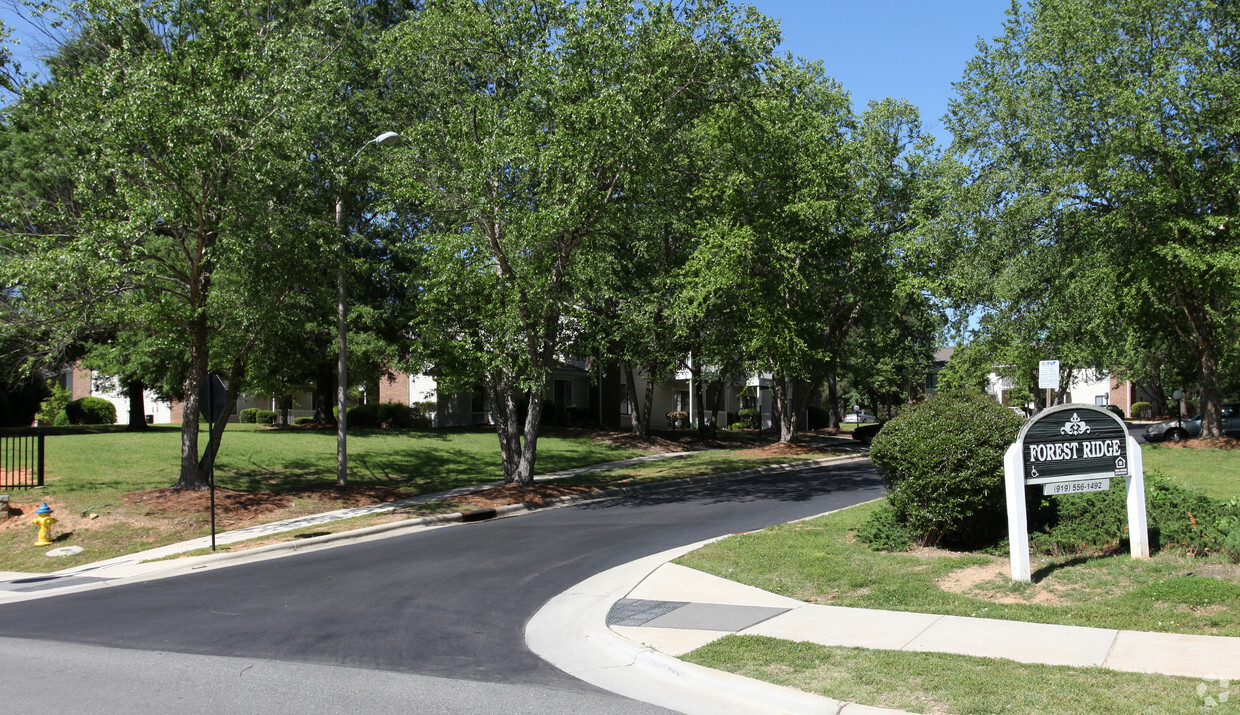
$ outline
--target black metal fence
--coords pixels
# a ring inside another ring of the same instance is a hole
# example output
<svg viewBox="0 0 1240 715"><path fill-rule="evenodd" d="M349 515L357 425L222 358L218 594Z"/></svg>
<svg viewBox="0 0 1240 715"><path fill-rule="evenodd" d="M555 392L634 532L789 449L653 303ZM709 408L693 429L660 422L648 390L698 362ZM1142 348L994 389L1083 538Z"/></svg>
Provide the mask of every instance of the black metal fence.
<svg viewBox="0 0 1240 715"><path fill-rule="evenodd" d="M0 489L44 487L44 434L40 431L32 434L8 435L0 435Z"/></svg>

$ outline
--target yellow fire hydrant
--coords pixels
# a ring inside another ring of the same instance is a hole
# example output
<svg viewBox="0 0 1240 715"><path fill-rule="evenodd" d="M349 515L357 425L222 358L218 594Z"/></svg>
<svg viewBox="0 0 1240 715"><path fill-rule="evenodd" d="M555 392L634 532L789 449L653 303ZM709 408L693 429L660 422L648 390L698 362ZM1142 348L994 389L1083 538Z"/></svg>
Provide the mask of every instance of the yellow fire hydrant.
<svg viewBox="0 0 1240 715"><path fill-rule="evenodd" d="M53 510L44 502L36 511L37 517L31 522L38 527L38 536L35 545L39 546L52 545L51 527L59 521L51 516Z"/></svg>

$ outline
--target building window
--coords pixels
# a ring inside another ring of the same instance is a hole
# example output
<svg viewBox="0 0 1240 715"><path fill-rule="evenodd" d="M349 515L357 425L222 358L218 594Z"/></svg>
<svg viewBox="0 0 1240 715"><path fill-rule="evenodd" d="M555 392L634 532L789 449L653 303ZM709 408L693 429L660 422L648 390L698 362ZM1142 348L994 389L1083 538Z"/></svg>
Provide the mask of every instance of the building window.
<svg viewBox="0 0 1240 715"><path fill-rule="evenodd" d="M472 412L478 413L489 412L490 408L489 400L484 391L476 391L472 393L471 408Z"/></svg>
<svg viewBox="0 0 1240 715"><path fill-rule="evenodd" d="M1105 406L1109 405L1109 395L1099 395L1095 397L1095 406Z"/></svg>
<svg viewBox="0 0 1240 715"><path fill-rule="evenodd" d="M690 392L686 390L679 390L675 392L674 401L674 411L683 412L688 412L690 404Z"/></svg>
<svg viewBox="0 0 1240 715"><path fill-rule="evenodd" d="M565 380L554 380L554 402L557 406L564 407L573 404L572 399L572 385L571 381Z"/></svg>
<svg viewBox="0 0 1240 715"><path fill-rule="evenodd" d="M630 401L629 388L628 384L621 384L619 387L619 399L620 401L619 410L622 415L630 414Z"/></svg>
<svg viewBox="0 0 1240 715"><path fill-rule="evenodd" d="M753 395L740 395L740 409L757 409L757 398Z"/></svg>

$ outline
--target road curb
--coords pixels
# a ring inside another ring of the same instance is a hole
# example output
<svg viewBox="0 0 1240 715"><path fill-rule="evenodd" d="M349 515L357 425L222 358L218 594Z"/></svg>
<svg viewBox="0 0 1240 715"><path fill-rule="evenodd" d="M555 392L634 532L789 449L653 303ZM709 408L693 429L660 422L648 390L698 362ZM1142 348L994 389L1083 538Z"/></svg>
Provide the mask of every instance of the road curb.
<svg viewBox="0 0 1240 715"><path fill-rule="evenodd" d="M833 463L866 459L866 455L843 455L710 475L703 475L627 487L615 487L545 500L542 505L528 503L416 518L247 549L189 557L203 560L193 568L200 568L250 557L268 555L284 551L299 551L343 541L361 540L400 531L493 520L551 508L556 508L628 495L666 491L684 487L706 485L766 474L786 472ZM165 559L171 562L177 559Z"/></svg>
<svg viewBox="0 0 1240 715"><path fill-rule="evenodd" d="M708 714L734 712L867 714L902 712L833 699L689 663L636 642L611 630L606 624L607 613L617 600L624 597L660 566L680 556L726 537L722 536L667 550L630 562L592 576L549 600L530 620L526 629L526 643L535 654L571 675L621 695L687 713Z"/></svg>

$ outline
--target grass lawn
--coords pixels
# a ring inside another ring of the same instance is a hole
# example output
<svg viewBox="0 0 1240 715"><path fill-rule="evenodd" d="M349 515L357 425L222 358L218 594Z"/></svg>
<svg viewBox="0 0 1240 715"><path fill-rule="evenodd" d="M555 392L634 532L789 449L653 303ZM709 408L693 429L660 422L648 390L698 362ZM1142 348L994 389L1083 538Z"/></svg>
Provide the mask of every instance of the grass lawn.
<svg viewBox="0 0 1240 715"><path fill-rule="evenodd" d="M0 523L0 571L51 571L172 543L211 533L207 507L170 509L163 502L164 490L176 481L179 465L180 426L157 426L144 433L128 433L119 428L56 429L46 438L46 488L8 492L22 515ZM216 467L217 527L220 531L326 511L354 504L335 491L336 441L335 430L276 430L257 425L230 424L223 437ZM350 492L364 492L371 503L503 480L497 440L491 428L467 429L351 430L349 436ZM665 480L806 458L734 456L733 449L578 478L568 483L599 488ZM539 438L537 472L544 473L638 456L652 451L608 444L587 431L549 430ZM33 510L44 500L55 510L57 546L83 545L80 555L54 559L44 557L47 547L34 547ZM462 511L461 504L440 502L313 528L310 533L330 532L434 513ZM741 448L757 445L755 435L740 433L723 436Z"/></svg>
<svg viewBox="0 0 1240 715"><path fill-rule="evenodd" d="M678 563L811 603L1109 628L1232 636L1240 636L1240 566L1218 557L1196 557L1174 549L1161 550L1148 560L1133 560L1125 553L1113 555L1033 556L1033 584L1012 583L1007 559L989 554L918 548L906 553L876 553L852 535L878 503L871 503L814 519L729 538L682 557ZM1185 712L1203 709L1206 697L1218 696L1228 688L1216 683L1198 695L1199 680L1116 673L1104 670L1022 665L1008 661L951 656L833 648L754 637L730 637L685 656L690 661L865 704L937 712ZM1238 496L1240 489L1220 475L1234 474L1240 462L1240 451L1145 448L1147 472L1154 468L1221 499ZM1216 712L1237 712L1240 695L1231 703L1215 700Z"/></svg>
<svg viewBox="0 0 1240 715"><path fill-rule="evenodd" d="M1209 449L1195 449L1152 444L1146 444L1142 450L1145 470L1149 472L1156 471L1197 491L1218 499L1240 498L1240 452L1233 450Z"/></svg>
<svg viewBox="0 0 1240 715"><path fill-rule="evenodd" d="M1240 712L1240 696L1234 683L1149 674L1125 673L1102 669L1024 664L998 659L934 653L920 653L831 647L752 636L728 636L684 656L687 661L846 701L915 712L952 713L1004 713L1038 715L1045 713L1176 713L1209 712L1217 715Z"/></svg>

